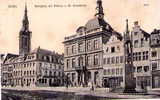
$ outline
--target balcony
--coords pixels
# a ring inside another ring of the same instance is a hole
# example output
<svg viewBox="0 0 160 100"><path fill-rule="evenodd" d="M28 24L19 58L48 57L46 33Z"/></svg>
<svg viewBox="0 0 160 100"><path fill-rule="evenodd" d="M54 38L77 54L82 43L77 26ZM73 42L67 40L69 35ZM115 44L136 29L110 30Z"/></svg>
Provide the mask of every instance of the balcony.
<svg viewBox="0 0 160 100"><path fill-rule="evenodd" d="M83 70L83 66L75 66L75 70L78 71Z"/></svg>

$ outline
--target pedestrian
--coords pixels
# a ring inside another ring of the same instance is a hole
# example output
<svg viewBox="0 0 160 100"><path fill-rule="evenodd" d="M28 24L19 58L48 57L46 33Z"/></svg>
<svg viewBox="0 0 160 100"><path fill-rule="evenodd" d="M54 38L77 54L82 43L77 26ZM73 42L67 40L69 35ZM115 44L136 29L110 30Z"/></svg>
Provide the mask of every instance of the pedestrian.
<svg viewBox="0 0 160 100"><path fill-rule="evenodd" d="M94 85L92 81L92 83L91 90L94 91Z"/></svg>

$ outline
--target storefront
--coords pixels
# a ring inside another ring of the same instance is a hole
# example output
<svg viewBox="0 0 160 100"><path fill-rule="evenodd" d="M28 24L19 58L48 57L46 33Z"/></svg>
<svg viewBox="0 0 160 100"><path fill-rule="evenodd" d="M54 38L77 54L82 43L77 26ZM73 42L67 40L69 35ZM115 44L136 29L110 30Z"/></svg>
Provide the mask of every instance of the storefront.
<svg viewBox="0 0 160 100"><path fill-rule="evenodd" d="M160 70L155 70L157 71L152 71L152 88L160 88Z"/></svg>
<svg viewBox="0 0 160 100"><path fill-rule="evenodd" d="M139 89L145 89L147 86L148 89L151 88L151 76L137 76L136 79L136 88Z"/></svg>
<svg viewBox="0 0 160 100"><path fill-rule="evenodd" d="M123 82L123 77L104 77L103 80L103 87L121 87L121 83Z"/></svg>

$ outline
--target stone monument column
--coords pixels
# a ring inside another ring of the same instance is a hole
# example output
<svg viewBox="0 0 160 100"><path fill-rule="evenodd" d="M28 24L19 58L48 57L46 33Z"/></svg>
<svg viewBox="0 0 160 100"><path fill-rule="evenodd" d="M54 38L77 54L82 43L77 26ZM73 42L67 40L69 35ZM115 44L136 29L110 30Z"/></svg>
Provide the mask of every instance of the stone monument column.
<svg viewBox="0 0 160 100"><path fill-rule="evenodd" d="M131 93L136 92L135 88L136 86L135 81L136 81L134 77L134 73L133 58L133 52L132 39L131 35L129 33L128 24L128 20L126 20L126 31L124 35L124 60L125 58L124 63L125 63L124 66L125 64L124 73L124 81L125 85L124 90L123 92L126 93Z"/></svg>

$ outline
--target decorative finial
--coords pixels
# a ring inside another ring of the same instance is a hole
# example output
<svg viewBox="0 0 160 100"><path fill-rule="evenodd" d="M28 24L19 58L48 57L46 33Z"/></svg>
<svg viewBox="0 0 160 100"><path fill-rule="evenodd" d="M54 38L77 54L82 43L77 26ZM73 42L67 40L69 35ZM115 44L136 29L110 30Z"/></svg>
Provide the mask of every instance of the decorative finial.
<svg viewBox="0 0 160 100"><path fill-rule="evenodd" d="M101 0L97 0L97 3L96 12L95 16L101 19L103 18L104 14L103 10L102 1Z"/></svg>
<svg viewBox="0 0 160 100"><path fill-rule="evenodd" d="M27 12L27 3L25 1L25 12Z"/></svg>
<svg viewBox="0 0 160 100"><path fill-rule="evenodd" d="M129 33L128 21L128 19L126 19L126 33Z"/></svg>

